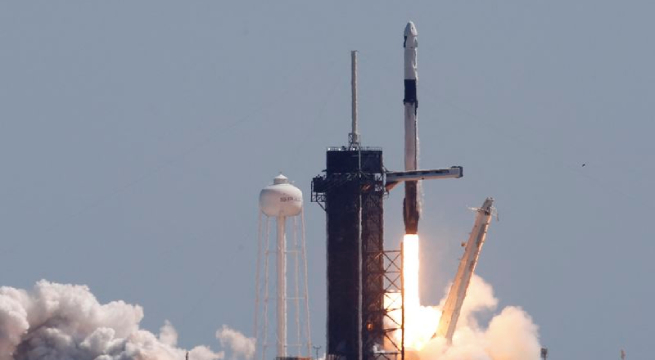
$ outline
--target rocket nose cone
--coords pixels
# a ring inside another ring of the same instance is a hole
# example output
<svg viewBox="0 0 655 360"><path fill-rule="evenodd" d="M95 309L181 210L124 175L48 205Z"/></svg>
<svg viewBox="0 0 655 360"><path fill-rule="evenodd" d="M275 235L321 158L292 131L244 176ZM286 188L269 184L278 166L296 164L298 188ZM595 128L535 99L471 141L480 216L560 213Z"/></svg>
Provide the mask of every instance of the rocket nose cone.
<svg viewBox="0 0 655 360"><path fill-rule="evenodd" d="M405 37L413 36L417 36L417 30L413 22L411 21L409 22L408 22L405 29L404 34Z"/></svg>

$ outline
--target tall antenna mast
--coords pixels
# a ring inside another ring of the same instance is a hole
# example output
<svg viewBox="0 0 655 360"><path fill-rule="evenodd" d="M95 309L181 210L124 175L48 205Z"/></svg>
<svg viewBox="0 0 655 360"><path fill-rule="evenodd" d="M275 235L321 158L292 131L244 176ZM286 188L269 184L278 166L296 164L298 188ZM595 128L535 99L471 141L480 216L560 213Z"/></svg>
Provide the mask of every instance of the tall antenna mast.
<svg viewBox="0 0 655 360"><path fill-rule="evenodd" d="M349 135L349 147L358 147L360 143L358 128L358 118L357 95L357 51L353 50L351 53L351 81L352 103L352 131Z"/></svg>

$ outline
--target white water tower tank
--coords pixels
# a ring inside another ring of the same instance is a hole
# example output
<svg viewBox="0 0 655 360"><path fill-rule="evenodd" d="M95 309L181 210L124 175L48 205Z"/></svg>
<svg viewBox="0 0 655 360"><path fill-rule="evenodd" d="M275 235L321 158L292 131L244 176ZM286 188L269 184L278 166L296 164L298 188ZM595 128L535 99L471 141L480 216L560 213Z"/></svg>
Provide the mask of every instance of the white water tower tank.
<svg viewBox="0 0 655 360"><path fill-rule="evenodd" d="M300 189L289 183L288 178L281 174L274 178L273 184L268 186L261 190L259 200L260 209L266 216L273 217L281 217L296 216L300 214L303 204L302 193Z"/></svg>

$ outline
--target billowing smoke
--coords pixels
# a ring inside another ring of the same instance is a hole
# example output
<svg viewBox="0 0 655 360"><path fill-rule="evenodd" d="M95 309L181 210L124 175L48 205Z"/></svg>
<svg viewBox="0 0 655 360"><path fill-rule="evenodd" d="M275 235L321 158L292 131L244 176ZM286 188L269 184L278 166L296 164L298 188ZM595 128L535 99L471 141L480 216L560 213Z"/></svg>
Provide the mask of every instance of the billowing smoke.
<svg viewBox="0 0 655 360"><path fill-rule="evenodd" d="M443 338L432 339L417 355L422 359L457 360L539 360L540 348L538 328L527 313L519 307L511 306L506 307L498 314L492 317L488 324L480 324L476 315L493 313L497 306L498 301L494 296L492 287L480 277L474 274L470 284L453 339L452 345L449 346ZM444 298L439 308L446 302Z"/></svg>
<svg viewBox="0 0 655 360"><path fill-rule="evenodd" d="M233 360L242 359L248 360L252 359L255 353L255 339L246 337L241 333L235 330L231 329L225 325L221 329L216 332L216 336L223 347L229 350L230 354L229 358Z"/></svg>
<svg viewBox="0 0 655 360"><path fill-rule="evenodd" d="M178 334L172 325L167 321L162 327L158 336L138 327L143 317L143 310L140 306L127 304L122 301L115 301L101 305L86 286L51 283L43 280L37 283L31 291L0 286L0 360L184 360L188 350L190 360L216 360L225 358L225 352L215 352L205 346L198 346L190 350L177 347ZM242 359L247 360L251 358L250 345L254 350L254 339L249 339L239 333L224 326L217 334L218 340L232 352L232 359Z"/></svg>

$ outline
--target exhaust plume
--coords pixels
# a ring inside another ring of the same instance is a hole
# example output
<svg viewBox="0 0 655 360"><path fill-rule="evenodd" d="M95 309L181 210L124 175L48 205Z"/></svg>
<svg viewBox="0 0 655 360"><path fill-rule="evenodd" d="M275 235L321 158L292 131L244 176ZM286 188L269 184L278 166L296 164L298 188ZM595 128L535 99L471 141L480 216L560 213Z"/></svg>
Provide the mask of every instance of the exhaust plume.
<svg viewBox="0 0 655 360"><path fill-rule="evenodd" d="M497 308L498 300L494 296L492 287L479 276L473 275L469 288L453 338L453 344L449 346L444 338L434 338L416 354L422 359L459 360L538 360L541 347L539 341L538 328L533 322L531 317L522 308L514 306L505 307L500 313L492 317L488 324L480 324L476 315L483 313L491 313ZM446 299L442 299L439 309L444 305Z"/></svg>
<svg viewBox="0 0 655 360"><path fill-rule="evenodd" d="M230 350L231 354L230 359L233 360L241 359L248 360L252 359L255 353L255 348L256 344L254 338L249 338L237 331L230 328L225 325L221 329L216 332L216 336L222 347Z"/></svg>
<svg viewBox="0 0 655 360"><path fill-rule="evenodd" d="M190 350L177 347L178 334L170 322L166 321L158 336L138 327L144 315L142 307L119 301L100 304L87 286L52 283L41 279L30 291L8 287L0 287L0 360L184 360L188 350L190 360L219 360L225 357L224 352L215 352L205 346L198 346ZM254 339L249 339L238 332L225 326L216 334L222 344L232 351L233 359L250 359L250 345L254 350Z"/></svg>

